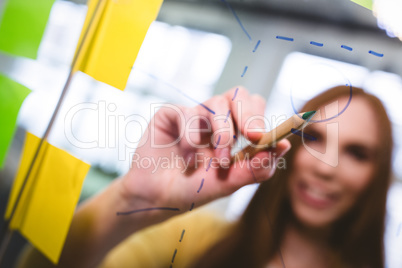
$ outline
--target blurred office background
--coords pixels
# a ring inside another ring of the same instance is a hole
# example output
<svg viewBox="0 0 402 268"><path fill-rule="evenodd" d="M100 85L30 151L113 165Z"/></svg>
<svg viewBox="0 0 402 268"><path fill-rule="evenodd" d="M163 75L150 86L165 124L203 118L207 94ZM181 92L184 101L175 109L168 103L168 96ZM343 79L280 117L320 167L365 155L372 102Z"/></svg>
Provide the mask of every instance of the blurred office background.
<svg viewBox="0 0 402 268"><path fill-rule="evenodd" d="M291 97L297 108L314 95L334 85L345 84L361 87L376 95L384 102L393 124L395 145L393 161L395 181L389 193L386 241L387 267L402 267L402 209L399 205L402 201L402 112L400 105L402 98L402 42L397 38L398 32L387 23L393 15L383 11L375 17L372 12L348 0L165 0L157 20L151 26L132 70L126 90L122 92L80 73L75 78L60 115L49 139L51 143L68 151L92 165L84 184L81 201L104 188L114 179L128 170L131 156L147 123L155 112L152 105L168 102L189 106L193 106L238 85L243 85L253 93L258 93L268 99L266 115L268 119L278 115L293 115ZM4 211L9 191L17 168L26 130L39 136L43 134L67 77L70 65L85 17L87 9L85 0L65 1L57 0L53 7L37 60L32 60L13 57L0 53L0 70L33 91L24 102L19 115L17 132L10 150L5 167L0 173L0 191L1 211ZM240 214L255 186L248 186L231 197L216 202L212 207L232 220ZM13 252L8 261L10 266L24 241L20 236L13 243ZM290 37L293 41L278 39L277 36ZM273 121L269 128L274 128Z"/></svg>

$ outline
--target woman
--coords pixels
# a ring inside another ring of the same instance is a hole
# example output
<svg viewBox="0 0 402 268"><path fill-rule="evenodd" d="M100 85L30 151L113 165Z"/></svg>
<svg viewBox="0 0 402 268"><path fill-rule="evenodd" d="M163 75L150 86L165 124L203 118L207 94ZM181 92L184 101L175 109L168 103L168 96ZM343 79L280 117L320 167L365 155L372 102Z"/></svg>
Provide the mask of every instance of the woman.
<svg viewBox="0 0 402 268"><path fill-rule="evenodd" d="M289 168L277 170L273 178L261 185L234 231L206 254L209 258L202 258L196 267L262 267L269 263L273 267L318 267L384 267L384 255L383 240L386 197L387 189L390 183L392 139L390 122L382 105L378 99L354 87L352 100L349 107L338 118L328 122L339 122L339 166L333 167L314 157L302 145L300 137L295 136L291 137L292 149L285 157ZM319 95L305 105L301 111L309 111L339 99L340 110L347 105L351 90L347 87L336 87ZM306 128L305 132L317 138L317 141L307 141L307 145L319 150L325 149L327 132L322 123L315 123Z"/></svg>
<svg viewBox="0 0 402 268"><path fill-rule="evenodd" d="M272 158L272 151L280 157L290 149L290 143L285 139L269 152L260 152L255 156L251 171L247 165L230 165L227 161L233 139L233 131L239 131L249 139L257 142L262 133L248 130L265 127L259 119L247 120L253 116L264 114L265 104L261 97L250 95L243 89L234 89L221 96L216 96L203 104L218 115L226 114L230 109L233 125L227 125L228 120L218 121L205 107L185 108L161 108L152 120L136 152L142 159L161 158L172 154L185 156L178 166L154 169L134 164L127 174L113 183L102 193L80 206L74 218L60 261L60 267L90 267L99 264L111 249L133 233L146 233L138 231L222 196L227 195L244 185L258 181L263 182L240 221L229 229L216 226L219 231L214 233L218 238L205 243L197 254L187 254L195 267L376 267L384 267L383 238L386 194L390 179L390 160L392 147L391 126L383 107L377 99L354 87L352 100L346 110L339 116L327 122L312 124L304 130L318 140L302 144L300 136L291 136L292 150L285 156L287 168L278 170L272 178L275 167L265 165ZM117 257L108 258L103 263L105 267L124 267L133 265L136 258L141 258L143 254L136 255L144 241L129 244L133 238L129 238L110 254ZM323 93L306 104L302 111L314 110L324 106L339 105L339 111L347 104L350 94L349 87L340 86ZM167 263L159 262L153 264L142 262L136 266L156 267L176 265L175 256L180 256L176 248L172 258L165 258ZM22 265L46 265L35 251L30 251ZM339 126L333 133L340 133L335 142L328 138L327 127L330 123ZM154 258L160 258L164 253L158 251L158 244L163 243L163 239L156 240L161 232L156 232L156 239L151 247L155 252ZM219 165L198 165L209 161L198 161L198 153L209 159L218 159ZM198 244L205 235L205 231L193 240L191 244ZM328 111L320 109L321 116L329 118ZM164 249L171 255L173 247ZM201 130L193 131L194 126L201 126ZM232 99L243 104L241 109ZM165 225L163 232L171 233ZM335 154L337 162L331 162ZM229 131L217 131L225 128ZM211 135L214 131L220 135ZM226 229L226 234L219 232Z"/></svg>

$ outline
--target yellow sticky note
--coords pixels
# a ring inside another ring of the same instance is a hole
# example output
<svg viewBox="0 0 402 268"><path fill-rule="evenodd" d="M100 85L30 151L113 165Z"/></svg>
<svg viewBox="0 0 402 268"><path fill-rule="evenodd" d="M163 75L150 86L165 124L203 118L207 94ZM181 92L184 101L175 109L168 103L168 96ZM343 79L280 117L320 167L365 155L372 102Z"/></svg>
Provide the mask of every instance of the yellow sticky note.
<svg viewBox="0 0 402 268"><path fill-rule="evenodd" d="M374 9L373 8L373 0L350 0L353 2L370 10Z"/></svg>
<svg viewBox="0 0 402 268"><path fill-rule="evenodd" d="M62 150L57 148L46 142L44 142L34 166L10 224L10 228L19 230L29 241L55 264L58 262L71 222L79 197L83 181L90 166ZM10 196L5 216L6 220L10 218L11 212L27 172L32 159L40 142L39 138L30 133L27 133L22 157L20 165Z"/></svg>
<svg viewBox="0 0 402 268"><path fill-rule="evenodd" d="M108 84L124 91L131 70L146 34L150 25L156 18L162 4L163 0L90 0L88 7L88 12L81 35L79 43L80 43L89 26L88 34L76 63L73 67L74 71L81 71L91 76L95 79ZM89 23L94 14L96 7L100 4L91 26Z"/></svg>

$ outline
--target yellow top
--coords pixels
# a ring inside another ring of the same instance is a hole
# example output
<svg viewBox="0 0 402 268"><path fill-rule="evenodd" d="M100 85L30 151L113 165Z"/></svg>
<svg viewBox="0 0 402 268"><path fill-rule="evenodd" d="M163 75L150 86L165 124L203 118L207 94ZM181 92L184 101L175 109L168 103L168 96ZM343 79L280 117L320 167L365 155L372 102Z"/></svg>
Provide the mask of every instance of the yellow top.
<svg viewBox="0 0 402 268"><path fill-rule="evenodd" d="M172 267L188 267L225 234L230 228L230 224L210 212L202 210L187 213L173 218L161 224L150 227L138 233L131 236L117 246L109 253L100 266L101 268L122 267L164 267L168 268L172 263Z"/></svg>
<svg viewBox="0 0 402 268"><path fill-rule="evenodd" d="M201 256L207 250L217 242L230 230L232 225L214 213L202 209L198 209L172 218L160 224L149 227L130 236L109 252L99 267L104 268L116 267L120 268L124 267L171 267L188 267ZM49 265L43 258L38 251L26 250L21 258L17 267L21 268L28 267L48 267L44 262Z"/></svg>

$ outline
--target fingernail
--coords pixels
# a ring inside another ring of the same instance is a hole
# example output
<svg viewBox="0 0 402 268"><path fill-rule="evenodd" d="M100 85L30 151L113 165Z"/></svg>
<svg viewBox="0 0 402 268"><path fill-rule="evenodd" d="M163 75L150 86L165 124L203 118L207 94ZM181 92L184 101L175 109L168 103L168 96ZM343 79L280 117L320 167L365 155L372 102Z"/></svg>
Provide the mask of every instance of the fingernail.
<svg viewBox="0 0 402 268"><path fill-rule="evenodd" d="M249 132L261 133L265 132L265 129L260 127L259 128L255 128L249 129L248 133Z"/></svg>
<svg viewBox="0 0 402 268"><path fill-rule="evenodd" d="M292 146L290 145L280 153L278 157L282 157L283 156L290 150Z"/></svg>

